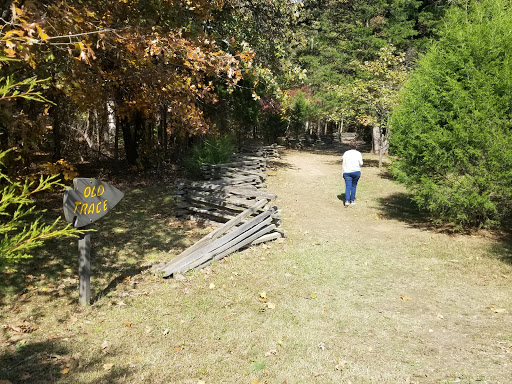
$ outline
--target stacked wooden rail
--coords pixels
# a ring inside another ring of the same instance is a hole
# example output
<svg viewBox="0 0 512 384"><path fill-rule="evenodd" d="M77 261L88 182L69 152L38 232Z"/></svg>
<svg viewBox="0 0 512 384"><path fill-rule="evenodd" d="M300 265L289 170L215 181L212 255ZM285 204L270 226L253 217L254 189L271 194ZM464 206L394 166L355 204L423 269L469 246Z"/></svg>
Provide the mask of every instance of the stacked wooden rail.
<svg viewBox="0 0 512 384"><path fill-rule="evenodd" d="M267 159L275 159L279 158L279 145L277 144L273 144L268 146L252 147L246 147L242 148L242 150L243 154L253 156L258 156L263 157Z"/></svg>
<svg viewBox="0 0 512 384"><path fill-rule="evenodd" d="M266 159L261 157L248 157L246 156L235 162L219 164L202 164L202 171L206 180L222 180L227 184L231 184L235 183L240 184L250 184L259 188L264 187L267 176L265 172L266 168Z"/></svg>
<svg viewBox="0 0 512 384"><path fill-rule="evenodd" d="M222 226L204 237L199 241L172 260L168 262L158 266L158 270L163 274L163 277L170 277L179 273L182 274L194 268L201 268L208 265L212 262L222 258L245 247L263 242L277 239L284 236L284 231L280 229L280 213L275 206L261 211L268 203L268 199L260 199L251 207L245 210L233 218ZM258 216L252 217L255 213Z"/></svg>
<svg viewBox="0 0 512 384"><path fill-rule="evenodd" d="M203 182L186 182L178 185L176 194L177 206L176 216L182 216L193 215L218 222L222 223L230 220L241 212L253 206L255 202L261 199L265 199L268 204L277 197L276 195L260 190L251 184L232 184L218 183L218 180Z"/></svg>
<svg viewBox="0 0 512 384"><path fill-rule="evenodd" d="M250 156L244 156L231 163L214 165L205 163L203 170L205 177L209 180L201 181L186 181L178 184L176 193L177 207L177 216L198 216L213 221L224 224L172 260L156 267L166 278L179 273L183 273L191 269L202 267L229 254L248 246L285 237L285 233L281 228L281 221L280 212L272 203L276 199L276 195L260 189L265 186L266 174L266 158Z"/></svg>

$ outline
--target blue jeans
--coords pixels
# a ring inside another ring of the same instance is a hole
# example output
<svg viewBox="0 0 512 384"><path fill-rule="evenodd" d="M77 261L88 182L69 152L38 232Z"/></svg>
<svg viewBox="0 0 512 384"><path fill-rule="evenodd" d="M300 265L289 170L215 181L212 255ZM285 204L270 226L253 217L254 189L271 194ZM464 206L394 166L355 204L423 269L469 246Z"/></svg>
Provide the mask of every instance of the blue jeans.
<svg viewBox="0 0 512 384"><path fill-rule="evenodd" d="M345 181L346 188L345 193L345 201L351 202L355 201L357 184L359 179L361 175L361 171L356 171L358 172L343 173L343 177Z"/></svg>

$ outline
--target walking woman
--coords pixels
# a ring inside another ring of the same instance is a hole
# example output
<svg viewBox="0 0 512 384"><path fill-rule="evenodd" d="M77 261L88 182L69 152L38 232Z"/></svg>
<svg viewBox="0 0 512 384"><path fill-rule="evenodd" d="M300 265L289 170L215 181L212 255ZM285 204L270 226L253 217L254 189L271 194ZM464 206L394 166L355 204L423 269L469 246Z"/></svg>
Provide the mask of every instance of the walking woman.
<svg viewBox="0 0 512 384"><path fill-rule="evenodd" d="M361 167L363 164L362 155L357 149L357 145L356 141L352 141L348 144L350 145L350 150L346 151L343 155L343 177L345 181L345 207L355 204L356 192L357 184L359 179L361 175Z"/></svg>

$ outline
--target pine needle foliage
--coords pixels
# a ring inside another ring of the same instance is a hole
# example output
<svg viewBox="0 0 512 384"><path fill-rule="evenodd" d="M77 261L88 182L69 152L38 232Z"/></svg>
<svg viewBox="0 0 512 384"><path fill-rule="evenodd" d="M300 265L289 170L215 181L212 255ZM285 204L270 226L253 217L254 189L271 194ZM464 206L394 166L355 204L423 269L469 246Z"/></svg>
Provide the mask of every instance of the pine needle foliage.
<svg viewBox="0 0 512 384"><path fill-rule="evenodd" d="M187 174L193 178L202 178L202 165L207 163L210 164L217 164L229 162L232 158L234 150L233 142L230 136L226 135L221 135L217 137L213 136L206 137L199 143L193 146L186 157L184 163Z"/></svg>
<svg viewBox="0 0 512 384"><path fill-rule="evenodd" d="M392 149L399 159L393 165L394 174L411 189L419 206L428 211L438 223L449 224L455 229L496 226L512 212L512 0L483 0L470 2L468 7L460 8L454 7L447 14L446 21L440 38L420 60L401 96L400 105L391 116L392 134L391 139Z"/></svg>
<svg viewBox="0 0 512 384"><path fill-rule="evenodd" d="M70 224L64 227L59 227L60 217L50 224L43 223L41 215L45 210L36 210L33 198L35 194L60 185L59 180L59 175L49 176L41 176L37 182L25 179L23 183L11 181L2 171L3 165L2 161L10 151L2 151L0 156L0 265L7 265L32 256L31 252L45 241L51 238L66 236L77 237L81 232Z"/></svg>

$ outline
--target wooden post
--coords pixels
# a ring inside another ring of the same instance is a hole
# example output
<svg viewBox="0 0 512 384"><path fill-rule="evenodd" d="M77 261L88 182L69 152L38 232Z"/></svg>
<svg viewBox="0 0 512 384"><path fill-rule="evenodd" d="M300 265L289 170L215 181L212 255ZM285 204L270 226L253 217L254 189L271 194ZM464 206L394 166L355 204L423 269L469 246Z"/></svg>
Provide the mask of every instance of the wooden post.
<svg viewBox="0 0 512 384"><path fill-rule="evenodd" d="M91 248L90 239L90 233L86 232L87 233L82 234L78 241L79 261L79 301L80 305L85 306L90 305L90 252Z"/></svg>

